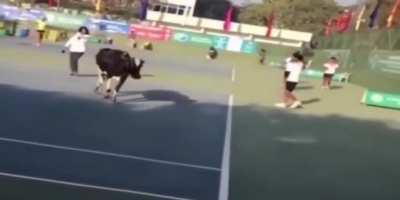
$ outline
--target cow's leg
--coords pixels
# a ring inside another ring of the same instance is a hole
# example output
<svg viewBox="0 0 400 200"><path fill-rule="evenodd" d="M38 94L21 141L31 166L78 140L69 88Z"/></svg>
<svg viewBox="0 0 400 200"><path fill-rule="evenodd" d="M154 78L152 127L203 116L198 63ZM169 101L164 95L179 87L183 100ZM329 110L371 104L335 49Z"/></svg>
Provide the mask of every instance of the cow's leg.
<svg viewBox="0 0 400 200"><path fill-rule="evenodd" d="M100 89L103 85L106 78L105 73L106 72L102 72L98 67L98 77L95 90L93 91L96 93L102 92L100 90Z"/></svg>
<svg viewBox="0 0 400 200"><path fill-rule="evenodd" d="M124 84L128 77L128 75L125 75L121 76L121 77L118 82L115 88L115 91L118 93L120 90L123 84Z"/></svg>
<svg viewBox="0 0 400 200"><path fill-rule="evenodd" d="M115 80L117 80L117 84L114 91L113 98L114 103L116 102L118 93L120 90L123 84L124 84L128 77L128 75L124 75L122 76L117 79Z"/></svg>
<svg viewBox="0 0 400 200"><path fill-rule="evenodd" d="M110 96L111 90L112 78L107 76L105 81L106 83L106 91L104 97L105 98L109 98Z"/></svg>

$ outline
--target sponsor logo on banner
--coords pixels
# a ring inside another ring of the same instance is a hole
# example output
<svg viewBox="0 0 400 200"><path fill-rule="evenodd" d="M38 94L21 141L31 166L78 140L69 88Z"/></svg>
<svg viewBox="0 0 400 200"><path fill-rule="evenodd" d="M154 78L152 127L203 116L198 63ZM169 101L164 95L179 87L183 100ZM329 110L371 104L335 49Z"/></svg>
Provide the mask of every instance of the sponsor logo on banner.
<svg viewBox="0 0 400 200"><path fill-rule="evenodd" d="M243 43L243 39L239 37L237 37L233 36L229 38L229 42L227 46L227 50L230 51L237 52L241 52L241 50Z"/></svg>
<svg viewBox="0 0 400 200"><path fill-rule="evenodd" d="M172 30L169 28L165 26L154 26L138 24L132 24L130 28L129 35L132 38L138 38L150 40L161 41L166 41L170 40L172 34Z"/></svg>
<svg viewBox="0 0 400 200"><path fill-rule="evenodd" d="M126 22L122 22L107 20L91 18L89 18L87 24L90 30L94 31L98 31L110 33L115 33L128 34L129 30L129 26Z"/></svg>
<svg viewBox="0 0 400 200"><path fill-rule="evenodd" d="M212 36L200 34L185 32L176 32L174 35L173 40L177 42L184 43L188 43L200 45L205 46L213 46L218 49L226 50L229 40L229 38L227 37L216 36Z"/></svg>
<svg viewBox="0 0 400 200"><path fill-rule="evenodd" d="M371 54L369 61L371 69L377 71L381 71L380 72L389 74L400 75L400 57L397 52L383 51L376 51Z"/></svg>
<svg viewBox="0 0 400 200"><path fill-rule="evenodd" d="M190 41L190 37L187 33L179 32L174 35L174 40L180 42L185 43Z"/></svg>
<svg viewBox="0 0 400 200"><path fill-rule="evenodd" d="M253 54L257 53L258 46L256 42L252 41L243 41L241 49L241 52L249 54Z"/></svg>
<svg viewBox="0 0 400 200"><path fill-rule="evenodd" d="M14 6L0 5L0 19L4 20L8 20L12 21L16 20L27 21L35 21L39 19L44 17L45 15L43 11L34 9L27 9L29 10L19 9L20 8Z"/></svg>
<svg viewBox="0 0 400 200"><path fill-rule="evenodd" d="M47 20L47 24L50 26L67 29L76 29L86 24L88 18L84 16L74 16L58 13L45 11L46 16Z"/></svg>
<svg viewBox="0 0 400 200"><path fill-rule="evenodd" d="M209 35L195 33L185 32L176 32L173 37L173 40L180 43L186 43L199 45L204 46L213 46L218 49L223 50L253 54L257 52L257 42L243 40L242 38L233 36L230 37Z"/></svg>
<svg viewBox="0 0 400 200"><path fill-rule="evenodd" d="M367 90L364 94L364 96L362 102L367 105L377 106L382 107L397 109L400 109L400 94L392 94L379 92Z"/></svg>

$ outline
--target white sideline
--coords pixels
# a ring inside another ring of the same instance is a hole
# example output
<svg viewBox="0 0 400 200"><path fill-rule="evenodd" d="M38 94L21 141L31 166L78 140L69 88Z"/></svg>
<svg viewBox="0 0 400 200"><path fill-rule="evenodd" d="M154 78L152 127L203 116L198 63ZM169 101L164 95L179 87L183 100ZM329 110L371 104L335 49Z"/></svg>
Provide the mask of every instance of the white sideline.
<svg viewBox="0 0 400 200"><path fill-rule="evenodd" d="M64 185L82 188L94 189L98 190L114 192L133 194L147 196L160 198L174 200L191 200L189 199L183 198L165 195L164 195L153 193L144 192L132 190L114 188L110 187L99 186L80 183L69 182L67 181L63 181L51 179L34 177L8 173L0 172L0 176L8 177L27 180L42 182L56 184L60 185Z"/></svg>
<svg viewBox="0 0 400 200"><path fill-rule="evenodd" d="M169 161L154 159L147 158L129 155L113 153L88 149L69 147L65 146L55 145L37 142L28 141L2 137L0 137L0 142L7 142L28 145L42 147L50 148L55 149L71 151L86 153L91 154L121 158L149 162L167 165L178 166L182 167L193 168L211 171L221 171L221 169L213 167L199 165L195 165L183 163Z"/></svg>
<svg viewBox="0 0 400 200"><path fill-rule="evenodd" d="M236 70L234 67L232 70L232 74L231 78L232 82L235 82L236 80Z"/></svg>
<svg viewBox="0 0 400 200"><path fill-rule="evenodd" d="M234 100L234 96L232 93L229 97L229 105L227 115L226 125L226 129L224 145L223 154L222 165L221 169L222 171L220 177L221 175L220 181L219 196L218 200L228 200L229 194L229 183L230 167L231 149L232 127L232 119Z"/></svg>

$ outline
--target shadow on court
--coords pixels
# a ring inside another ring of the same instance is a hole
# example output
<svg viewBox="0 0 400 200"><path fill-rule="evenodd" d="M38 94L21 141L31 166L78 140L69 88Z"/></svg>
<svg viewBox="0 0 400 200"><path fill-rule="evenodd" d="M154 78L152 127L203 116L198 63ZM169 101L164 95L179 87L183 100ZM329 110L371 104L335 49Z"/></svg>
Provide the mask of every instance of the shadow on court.
<svg viewBox="0 0 400 200"><path fill-rule="evenodd" d="M178 92L157 90L126 93L128 99L132 95L140 94L147 100L139 103L131 104L122 103L115 105L103 100L69 96L59 93L29 90L8 85L0 85L0 89L2 93L0 137L0 154L3 158L0 162L0 172L110 187L193 199L217 199L220 179L220 169L223 149L227 106L209 103L199 103ZM42 144L54 145L113 153L119 155L108 155L53 148ZM10 188L9 192L0 192L0 197L28 197L33 195L28 192L20 193ZM14 180L2 177L3 185L30 185L28 181ZM68 187L52 186L49 188L59 188L59 192L71 191ZM22 143L19 140L40 143L39 145ZM42 199L51 198L51 191L48 197L44 191ZM47 184L32 182L32 187ZM140 159L126 157L126 155L140 157ZM147 199L141 195L136 199ZM18 140L11 142L7 138ZM76 189L78 193L84 189Z"/></svg>
<svg viewBox="0 0 400 200"><path fill-rule="evenodd" d="M143 96L141 97L135 97L126 99L121 102L130 102L151 101L167 101L172 102L176 104L191 104L196 103L196 100L191 99L189 96L176 92L172 91L160 90L151 90L147 91L141 91L121 92L121 96L133 96L131 95L138 96Z"/></svg>
<svg viewBox="0 0 400 200"><path fill-rule="evenodd" d="M291 200L296 199L318 200L323 199L341 199L388 200L400 198L398 187L400 183L400 159L398 155L400 151L400 129L380 122L361 120L334 115L324 117L292 113L253 105L234 107L232 154L231 165L230 200L257 199ZM188 96L172 91L143 91L121 93L127 98L134 96L141 96L148 101L171 102L144 109L146 101L131 105L123 104L113 105L105 102L68 96L62 94L28 90L6 85L0 85L2 93L0 136L47 143L93 149L219 168L221 160L225 120L226 106L217 104L191 103L174 103L190 100ZM143 191L194 199L209 200L217 199L219 183L219 171L170 165L74 152L10 143L2 141L0 147L0 171L11 173L65 180ZM0 176L1 199L25 199L40 194L40 199L78 199L85 195L85 199L157 200L164 199L137 195L86 189L9 178Z"/></svg>
<svg viewBox="0 0 400 200"><path fill-rule="evenodd" d="M301 102L305 105L316 103L320 102L322 100L319 98L313 98L305 100L304 100Z"/></svg>

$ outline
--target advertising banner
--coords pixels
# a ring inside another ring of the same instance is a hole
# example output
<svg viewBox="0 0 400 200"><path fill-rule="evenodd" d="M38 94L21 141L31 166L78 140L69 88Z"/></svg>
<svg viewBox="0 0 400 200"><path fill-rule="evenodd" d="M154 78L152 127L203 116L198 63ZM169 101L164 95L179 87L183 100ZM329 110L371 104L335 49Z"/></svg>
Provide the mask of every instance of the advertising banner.
<svg viewBox="0 0 400 200"><path fill-rule="evenodd" d="M138 24L132 24L130 28L129 35L132 38L136 38L149 40L160 41L169 41L171 37L173 31L169 28L164 26L154 26Z"/></svg>
<svg viewBox="0 0 400 200"><path fill-rule="evenodd" d="M370 57L369 60L370 65L370 69L384 73L398 75L400 75L400 56L399 51L375 51L373 52L372 52Z"/></svg>
<svg viewBox="0 0 400 200"><path fill-rule="evenodd" d="M128 34L130 28L128 24L125 22L121 22L108 20L92 18L89 18L86 25L90 30L95 32L98 31L110 33L117 33L124 34Z"/></svg>
<svg viewBox="0 0 400 200"><path fill-rule="evenodd" d="M18 20L25 21L35 21L45 16L45 14L43 11L35 9L26 9L28 10L21 9L17 8L19 7L4 5L0 5L0 19L5 20L14 21Z"/></svg>
<svg viewBox="0 0 400 200"><path fill-rule="evenodd" d="M77 29L81 26L84 26L87 22L88 18L84 16L75 16L69 15L53 12L45 11L46 16L48 25L51 26L64 29L73 29L73 30Z"/></svg>
<svg viewBox="0 0 400 200"><path fill-rule="evenodd" d="M173 40L177 42L182 43L194 44L204 46L213 46L218 49L225 50L226 50L228 45L229 39L228 37L218 36L212 36L194 33L184 32L176 32L174 35Z"/></svg>
<svg viewBox="0 0 400 200"><path fill-rule="evenodd" d="M247 40L243 41L242 45L241 50L242 53L253 54L257 53L258 46L256 42L252 41L245 41Z"/></svg>
<svg viewBox="0 0 400 200"><path fill-rule="evenodd" d="M395 94L383 93L374 91L367 90L364 94L361 102L367 105L382 107L396 109L400 109L400 94Z"/></svg>

